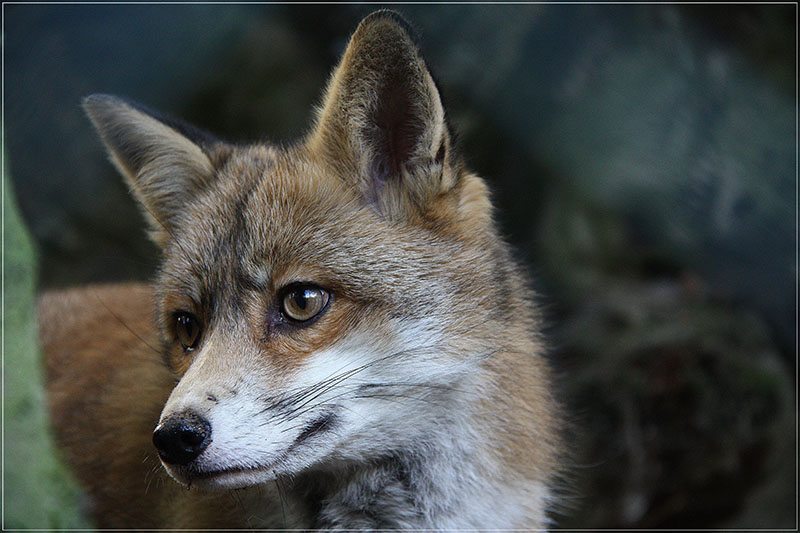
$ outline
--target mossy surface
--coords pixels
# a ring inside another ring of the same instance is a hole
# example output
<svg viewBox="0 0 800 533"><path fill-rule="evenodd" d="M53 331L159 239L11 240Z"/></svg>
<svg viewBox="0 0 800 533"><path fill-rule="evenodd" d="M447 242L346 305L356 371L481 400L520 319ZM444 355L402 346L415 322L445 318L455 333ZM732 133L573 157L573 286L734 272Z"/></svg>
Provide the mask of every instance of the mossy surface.
<svg viewBox="0 0 800 533"><path fill-rule="evenodd" d="M19 215L8 175L7 160L4 153L3 180L4 263L3 294L3 359L4 461L3 482L4 528L47 529L84 528L89 525L81 515L78 503L78 490L68 471L59 459L48 425L40 353L37 341L35 311L36 255L32 241Z"/></svg>

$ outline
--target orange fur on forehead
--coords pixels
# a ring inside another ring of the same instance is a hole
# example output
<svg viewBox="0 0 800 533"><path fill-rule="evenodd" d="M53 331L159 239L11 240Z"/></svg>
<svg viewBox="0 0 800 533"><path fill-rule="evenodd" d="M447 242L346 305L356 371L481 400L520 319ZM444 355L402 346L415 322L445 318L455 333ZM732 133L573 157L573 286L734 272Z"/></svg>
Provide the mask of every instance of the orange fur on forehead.
<svg viewBox="0 0 800 533"><path fill-rule="evenodd" d="M269 146L252 146L233 149L213 186L185 208L183 223L166 255L165 269L171 273L163 281L173 285L174 269L184 273L201 272L220 278L221 288L236 280L223 274L237 267L257 285L274 292L291 281L310 281L336 287L353 299L364 299L365 293L390 300L404 293L410 298L418 291L409 282L428 278L443 267L442 258L460 271L474 270L477 256L485 255L492 222L485 186L479 178L467 175L453 192L462 198L456 206L448 205L442 217L424 224L387 220L364 200L354 183L344 177L323 158L302 146L284 150ZM196 282L212 281L196 275Z"/></svg>

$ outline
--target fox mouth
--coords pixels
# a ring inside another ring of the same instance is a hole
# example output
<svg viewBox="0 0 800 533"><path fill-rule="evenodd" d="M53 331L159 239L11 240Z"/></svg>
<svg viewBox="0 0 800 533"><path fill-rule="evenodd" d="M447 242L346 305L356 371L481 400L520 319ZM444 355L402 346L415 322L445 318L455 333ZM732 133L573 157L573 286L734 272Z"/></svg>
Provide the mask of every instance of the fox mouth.
<svg viewBox="0 0 800 533"><path fill-rule="evenodd" d="M287 469L286 460L294 454L299 447L315 437L328 431L337 421L337 415L331 412L327 412L318 418L307 424L286 450L275 458L263 464L243 465L233 465L221 468L217 465L212 464L204 468L202 461L195 461L187 465L172 465L161 461L170 476L180 483L190 488L197 488L210 491L243 488L273 480L284 474L290 473Z"/></svg>
<svg viewBox="0 0 800 533"><path fill-rule="evenodd" d="M217 477L229 475L235 475L248 473L269 472L271 468L267 467L232 467L234 468L219 469L204 471L195 471L192 475L192 480L205 479L211 479Z"/></svg>
<svg viewBox="0 0 800 533"><path fill-rule="evenodd" d="M196 466L184 466L164 465L170 476L188 488L196 488L210 491L243 488L275 479L280 475L278 471L282 457L266 465L242 466L236 466L225 468L203 469Z"/></svg>

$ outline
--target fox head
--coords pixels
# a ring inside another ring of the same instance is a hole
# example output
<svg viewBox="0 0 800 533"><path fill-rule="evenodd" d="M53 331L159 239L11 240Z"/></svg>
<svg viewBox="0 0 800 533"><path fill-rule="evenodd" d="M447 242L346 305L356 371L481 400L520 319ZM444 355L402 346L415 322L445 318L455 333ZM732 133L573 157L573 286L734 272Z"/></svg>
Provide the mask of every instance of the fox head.
<svg viewBox="0 0 800 533"><path fill-rule="evenodd" d="M329 83L311 133L292 146L233 145L123 99L102 95L89 96L83 104L113 160L141 205L154 239L164 254L155 284L156 306L166 360L179 379L162 412L153 438L165 467L177 481L208 489L237 488L337 463L360 462L431 442L472 416L488 378L483 364L498 347L496 334L513 315L525 313L506 262L498 260L506 251L493 225L487 189L481 179L465 170L454 147L439 92L403 22L389 12L376 12L360 23Z"/></svg>

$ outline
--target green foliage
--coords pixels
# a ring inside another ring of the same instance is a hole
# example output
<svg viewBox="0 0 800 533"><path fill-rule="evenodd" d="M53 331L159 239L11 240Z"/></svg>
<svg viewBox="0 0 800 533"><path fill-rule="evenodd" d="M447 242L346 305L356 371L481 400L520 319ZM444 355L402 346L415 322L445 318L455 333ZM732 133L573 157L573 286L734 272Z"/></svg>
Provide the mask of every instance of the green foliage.
<svg viewBox="0 0 800 533"><path fill-rule="evenodd" d="M59 460L47 422L40 353L36 342L35 300L36 254L30 237L23 223L14 200L9 178L4 164L3 173L4 199L4 311L3 315L4 383L3 398L4 420L4 487L3 500L5 511L3 528L86 528L87 524L80 514L77 502L77 488L66 469Z"/></svg>

